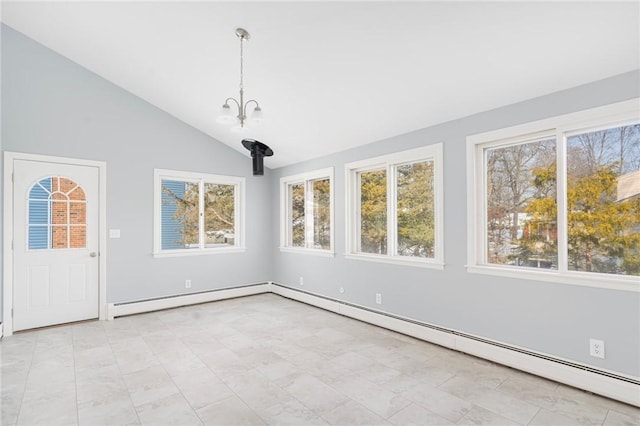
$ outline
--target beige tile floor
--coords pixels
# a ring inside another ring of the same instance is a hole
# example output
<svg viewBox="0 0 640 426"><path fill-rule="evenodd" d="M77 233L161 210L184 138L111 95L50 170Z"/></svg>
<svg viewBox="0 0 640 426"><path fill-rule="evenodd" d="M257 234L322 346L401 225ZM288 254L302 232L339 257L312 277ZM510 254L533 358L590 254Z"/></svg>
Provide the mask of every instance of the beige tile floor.
<svg viewBox="0 0 640 426"><path fill-rule="evenodd" d="M274 424L309 425L323 424L344 425L420 425L640 425L640 409L572 388L270 294L242 298L117 319L110 322L89 322L20 333L1 341L2 425L165 425L209 424L213 425Z"/></svg>

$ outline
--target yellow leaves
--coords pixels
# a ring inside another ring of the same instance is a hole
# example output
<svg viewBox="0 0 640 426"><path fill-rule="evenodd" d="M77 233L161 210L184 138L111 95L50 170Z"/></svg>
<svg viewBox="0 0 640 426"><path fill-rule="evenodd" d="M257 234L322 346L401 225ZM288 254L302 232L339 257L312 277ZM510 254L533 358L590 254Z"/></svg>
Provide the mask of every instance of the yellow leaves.
<svg viewBox="0 0 640 426"><path fill-rule="evenodd" d="M590 175L568 180L568 219L569 256L574 260L576 270L636 274L640 272L639 263L634 260L640 253L640 198L616 202L617 174L610 168L603 167Z"/></svg>

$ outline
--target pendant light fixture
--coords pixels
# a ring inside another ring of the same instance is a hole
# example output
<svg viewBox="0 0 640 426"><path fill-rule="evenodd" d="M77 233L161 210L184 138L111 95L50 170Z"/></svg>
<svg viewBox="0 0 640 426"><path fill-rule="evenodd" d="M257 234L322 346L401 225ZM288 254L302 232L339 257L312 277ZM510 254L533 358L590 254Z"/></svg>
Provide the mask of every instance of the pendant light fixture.
<svg viewBox="0 0 640 426"><path fill-rule="evenodd" d="M221 112L217 119L218 123L229 124L236 124L231 131L242 132L248 129L244 123L259 124L263 119L262 111L257 101L253 99L244 102L244 91L243 76L244 72L243 57L243 42L250 39L250 34L244 28L237 28L235 31L236 36L240 39L240 71L239 100L232 97L227 98L222 106ZM253 111L248 118L247 111L250 104L255 104ZM237 115L230 105L233 104L237 107Z"/></svg>

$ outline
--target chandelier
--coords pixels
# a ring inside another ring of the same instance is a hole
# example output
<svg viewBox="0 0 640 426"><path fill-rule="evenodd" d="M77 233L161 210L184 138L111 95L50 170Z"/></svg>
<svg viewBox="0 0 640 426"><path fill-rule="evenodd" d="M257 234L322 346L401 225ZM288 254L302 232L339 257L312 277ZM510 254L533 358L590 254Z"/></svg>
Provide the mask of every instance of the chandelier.
<svg viewBox="0 0 640 426"><path fill-rule="evenodd" d="M236 36L240 39L240 71L239 100L232 97L227 98L222 106L221 112L217 119L218 122L224 124L237 124L231 130L241 132L248 129L245 126L245 122L250 122L252 124L260 124L263 120L263 113L257 101L252 99L244 102L244 93L243 76L244 72L243 61L243 42L250 39L250 35L244 28L237 28L235 31ZM247 116L247 110L250 104L256 104L250 117ZM237 115L232 111L231 102L237 107Z"/></svg>

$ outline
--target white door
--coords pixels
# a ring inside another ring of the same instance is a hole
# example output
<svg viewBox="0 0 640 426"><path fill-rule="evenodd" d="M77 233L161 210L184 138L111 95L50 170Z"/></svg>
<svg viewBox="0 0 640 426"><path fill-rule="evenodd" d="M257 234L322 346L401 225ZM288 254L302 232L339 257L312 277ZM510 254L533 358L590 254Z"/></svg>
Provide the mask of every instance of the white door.
<svg viewBox="0 0 640 426"><path fill-rule="evenodd" d="M96 318L99 313L98 247L99 191L99 171L97 167L38 161L14 160L13 222L14 232L13 331Z"/></svg>

